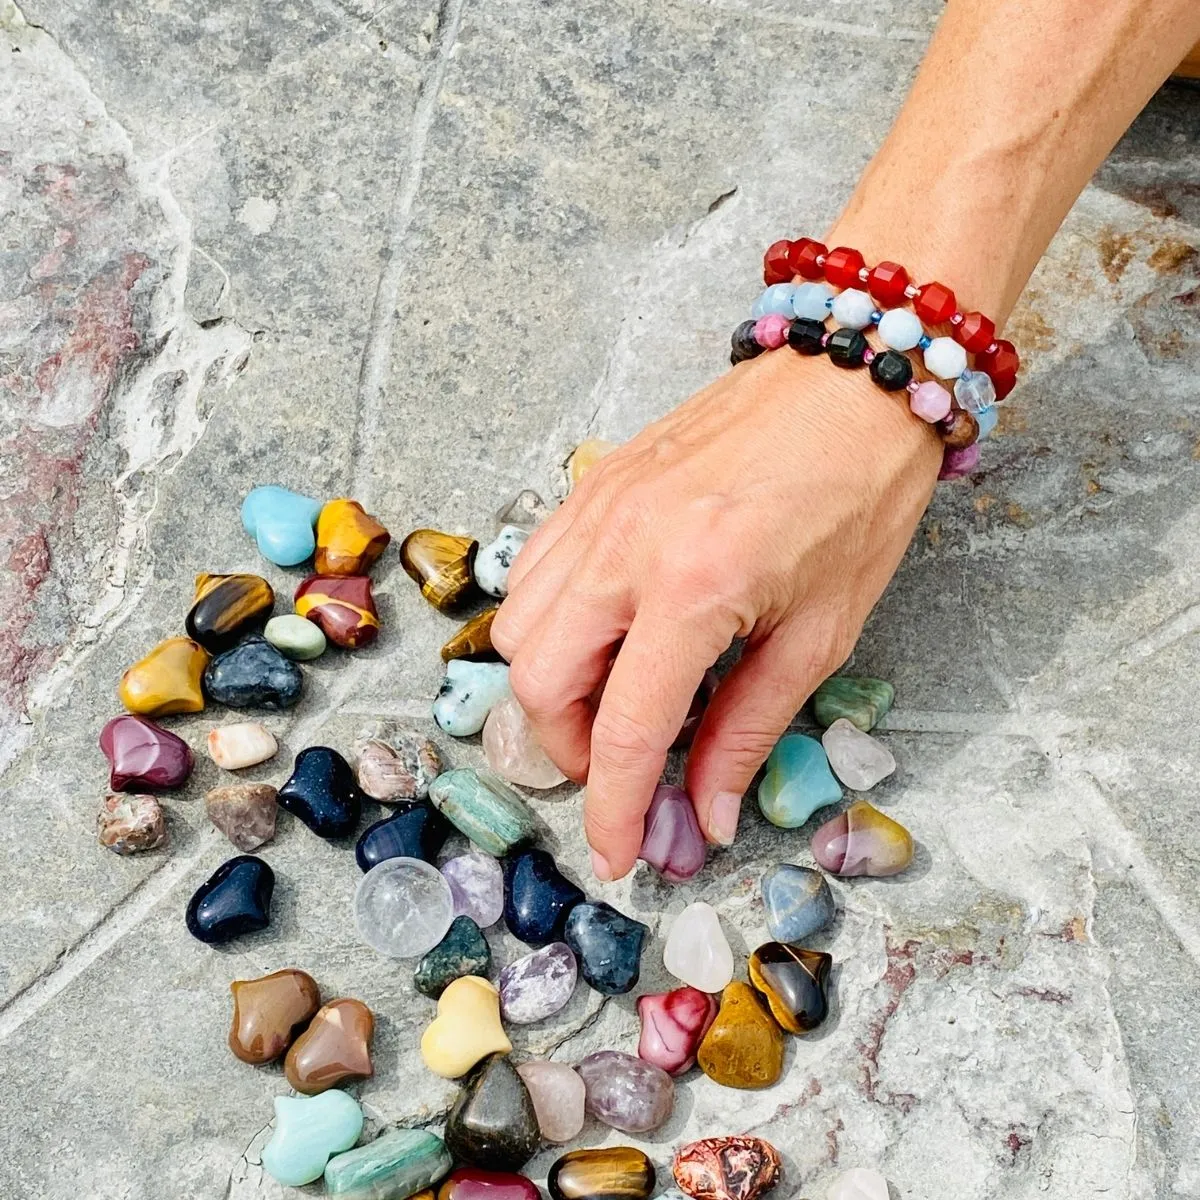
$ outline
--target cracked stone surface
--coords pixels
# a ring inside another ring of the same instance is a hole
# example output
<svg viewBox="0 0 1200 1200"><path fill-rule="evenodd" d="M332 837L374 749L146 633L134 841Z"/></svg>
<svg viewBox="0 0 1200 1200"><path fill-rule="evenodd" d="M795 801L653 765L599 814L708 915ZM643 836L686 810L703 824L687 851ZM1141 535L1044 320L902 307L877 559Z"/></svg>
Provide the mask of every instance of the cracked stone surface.
<svg viewBox="0 0 1200 1200"><path fill-rule="evenodd" d="M487 535L493 510L524 485L553 494L571 446L591 434L622 440L723 368L727 333L752 297L763 244L828 222L889 123L938 13L936 0L825 5L818 17L786 0L584 0L567 11L532 0L296 0L286 5L0 1L0 455L5 479L0 518L0 833L7 848L0 937L1 1196L93 1199L278 1196L258 1164L282 1072L247 1068L226 1050L230 980L293 965L376 1011L375 1077L358 1088L372 1131L392 1123L438 1126L456 1089L422 1069L416 1043L432 1009L401 968L361 947L352 927L353 854L287 821L263 853L278 875L273 928L216 951L186 936L183 905L230 849L205 820L201 798L220 774L203 753L186 790L166 797L171 850L125 861L96 847L92 824L106 769L95 743L123 667L182 624L197 571L259 570L285 595L295 576L261 561L238 526L239 500L257 482L357 497L398 536L418 524ZM1200 1194L1200 1106L1191 1083L1200 1028L1197 736L1190 698L1200 660L1200 207L1199 90L1169 84L1097 174L1026 292L1011 330L1031 369L969 485L942 489L855 653L854 669L895 681L898 703L878 732L900 765L871 798L915 833L918 861L905 877L835 884L843 914L821 944L835 957L831 1020L813 1037L789 1040L786 1076L774 1089L735 1097L695 1075L681 1083L675 1117L645 1142L665 1187L671 1148L693 1137L752 1130L781 1147L791 1193L818 1196L841 1168L875 1165L913 1200L1139 1199ZM317 741L348 750L367 715L427 721L449 623L419 599L391 550L375 573L385 634L370 650L306 664L306 696L293 712L263 716L282 752L245 776L280 784L296 751ZM692 899L716 905L739 958L767 936L756 884L773 861L806 861L809 829L781 834L749 806L738 843L686 886L666 886L648 871L591 891L651 925L642 987L663 989L662 929ZM634 997L603 999L583 989L547 1023L512 1030L517 1055L573 1062L593 1050L636 1046ZM576 793L568 788L531 797L565 870L589 882ZM213 713L170 722L200 750ZM451 764L481 763L478 744L441 742ZM527 949L491 930L498 967ZM580 1144L631 1140L589 1123ZM530 1165L541 1180L556 1150Z"/></svg>

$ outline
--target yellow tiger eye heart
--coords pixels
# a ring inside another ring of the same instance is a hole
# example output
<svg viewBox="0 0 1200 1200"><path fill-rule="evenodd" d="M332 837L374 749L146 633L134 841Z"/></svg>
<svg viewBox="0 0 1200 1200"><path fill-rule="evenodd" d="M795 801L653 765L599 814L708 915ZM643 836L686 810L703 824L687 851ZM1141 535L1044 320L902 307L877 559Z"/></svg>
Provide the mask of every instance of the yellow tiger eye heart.
<svg viewBox="0 0 1200 1200"><path fill-rule="evenodd" d="M205 707L201 681L210 656L198 642L186 637L166 639L124 672L119 687L119 700L129 712L150 717L201 711Z"/></svg>
<svg viewBox="0 0 1200 1200"><path fill-rule="evenodd" d="M462 1076L489 1054L509 1054L512 1046L501 1024L499 994L495 986L481 977L465 976L451 982L439 998L437 1016L424 1032L421 1041L421 1051L424 1062L435 1074L450 1079Z"/></svg>

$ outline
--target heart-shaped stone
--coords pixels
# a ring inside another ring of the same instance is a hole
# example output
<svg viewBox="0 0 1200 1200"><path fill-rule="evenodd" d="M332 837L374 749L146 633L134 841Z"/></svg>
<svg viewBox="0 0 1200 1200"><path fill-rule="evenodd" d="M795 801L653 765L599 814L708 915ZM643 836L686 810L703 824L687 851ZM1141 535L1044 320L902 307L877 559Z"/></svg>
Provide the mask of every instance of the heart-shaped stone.
<svg viewBox="0 0 1200 1200"><path fill-rule="evenodd" d="M500 857L535 839L537 832L536 818L522 797L509 786L489 772L477 772L468 767L442 772L430 787L429 798L438 810L462 833L484 852Z"/></svg>
<svg viewBox="0 0 1200 1200"><path fill-rule="evenodd" d="M513 525L506 525L500 531L495 540L478 551L474 565L475 579L481 590L494 597L504 599L508 592L508 576L513 562L529 537L529 530Z"/></svg>
<svg viewBox="0 0 1200 1200"><path fill-rule="evenodd" d="M208 753L216 765L227 771L239 770L258 764L273 757L278 749L277 739L258 721L245 721L214 727L207 736Z"/></svg>
<svg viewBox="0 0 1200 1200"><path fill-rule="evenodd" d="M448 662L445 676L433 704L432 713L437 725L445 732L456 737L468 737L480 732L492 707L500 700L510 695L508 663L499 662L479 662L459 658Z"/></svg>
<svg viewBox="0 0 1200 1200"><path fill-rule="evenodd" d="M237 645L214 658L204 672L204 687L210 699L233 708L261 708L280 710L293 706L300 698L303 685L303 674L298 666L258 634L252 634Z"/></svg>
<svg viewBox="0 0 1200 1200"><path fill-rule="evenodd" d="M896 761L888 749L870 735L861 731L848 718L838 718L822 735L822 744L834 773L845 786L856 791L867 791L896 770Z"/></svg>
<svg viewBox="0 0 1200 1200"><path fill-rule="evenodd" d="M326 502L320 511L316 526L316 544L314 565L317 574L327 576L344 576L363 575L380 558L390 541L390 535L384 526L366 512L358 502L344 497Z"/></svg>
<svg viewBox="0 0 1200 1200"><path fill-rule="evenodd" d="M452 1161L442 1139L426 1131L401 1128L384 1133L369 1143L333 1157L325 1167L324 1182L326 1195L344 1197L348 1200L376 1200L413 1196L440 1180L451 1167Z"/></svg>
<svg viewBox="0 0 1200 1200"><path fill-rule="evenodd" d="M330 1157L353 1146L360 1136L363 1125L363 1115L359 1104L345 1092L331 1090L316 1096L281 1096L274 1099L275 1127L261 1155L262 1166L277 1182L285 1186L299 1187L319 1179Z"/></svg>
<svg viewBox="0 0 1200 1200"><path fill-rule="evenodd" d="M914 853L913 839L907 829L865 801L860 800L819 828L813 836L812 847L813 856L821 867L835 874L846 876L888 877L903 871L911 863Z"/></svg>
<svg viewBox="0 0 1200 1200"><path fill-rule="evenodd" d="M533 1101L542 1139L554 1143L567 1142L578 1136L584 1124L586 1091L583 1080L569 1064L546 1061L532 1061L520 1065L517 1069Z"/></svg>
<svg viewBox="0 0 1200 1200"><path fill-rule="evenodd" d="M421 1036L421 1052L424 1062L435 1074L449 1079L461 1077L489 1054L506 1055L513 1048L501 1025L498 990L488 981L476 976L465 976L451 982L442 993L438 1001L437 1015Z"/></svg>
<svg viewBox="0 0 1200 1200"><path fill-rule="evenodd" d="M328 839L346 836L353 831L359 819L363 799L348 763L336 750L321 745L303 749L296 757L292 774L278 792L278 804L302 821L318 836Z"/></svg>
<svg viewBox="0 0 1200 1200"><path fill-rule="evenodd" d="M618 1051L606 1050L589 1055L578 1063L576 1069L585 1083L587 1112L603 1123L628 1133L646 1133L662 1126L673 1112L675 1092L674 1081L663 1069L639 1057Z"/></svg>
<svg viewBox="0 0 1200 1200"><path fill-rule="evenodd" d="M414 984L421 993L435 999L441 996L447 986L456 979L471 975L486 978L491 964L490 949L479 928L469 917L459 916L452 923L444 938L419 961L414 976Z"/></svg>
<svg viewBox="0 0 1200 1200"><path fill-rule="evenodd" d="M535 1184L524 1176L509 1172L488 1171L477 1168L468 1167L456 1169L447 1177L438 1190L437 1200L540 1200L540 1194Z"/></svg>
<svg viewBox="0 0 1200 1200"><path fill-rule="evenodd" d="M637 984L640 973L640 958L648 928L640 922L625 916L606 903L586 901L575 906L569 914L564 931L564 940L576 955L580 972L587 983L596 991L609 995L627 993Z"/></svg>
<svg viewBox="0 0 1200 1200"><path fill-rule="evenodd" d="M442 763L436 746L422 733L388 720L375 720L359 731L355 741L358 783L365 794L384 803L392 804L404 800L425 799L432 782L442 770Z"/></svg>
<svg viewBox="0 0 1200 1200"><path fill-rule="evenodd" d="M365 872L386 859L400 857L415 858L433 863L451 830L449 822L427 801L408 801L397 805L393 813L369 826L360 836L356 845L356 860L360 870Z"/></svg>
<svg viewBox="0 0 1200 1200"><path fill-rule="evenodd" d="M764 1139L750 1136L728 1136L704 1139L684 1146L675 1153L672 1169L674 1179L682 1191L696 1200L754 1200L775 1186L779 1179L781 1162L778 1150Z"/></svg>
<svg viewBox="0 0 1200 1200"><path fill-rule="evenodd" d="M266 580L255 574L204 574L196 576L194 603L185 620L186 633L212 653L217 654L232 647L243 634L262 627L268 619L274 606L274 591Z"/></svg>
<svg viewBox="0 0 1200 1200"><path fill-rule="evenodd" d="M552 509L540 495L532 489L523 489L497 511L494 517L494 527L498 533L508 526L514 526L530 532L550 516Z"/></svg>
<svg viewBox="0 0 1200 1200"><path fill-rule="evenodd" d="M665 968L678 979L703 992L719 993L733 978L733 955L715 910L705 902L696 902L689 905L675 918L664 945L663 960Z"/></svg>
<svg viewBox="0 0 1200 1200"><path fill-rule="evenodd" d="M118 690L119 700L129 712L150 717L203 711L204 703L202 680L209 658L208 652L198 643L187 637L174 637L162 642L124 672Z"/></svg>
<svg viewBox="0 0 1200 1200"><path fill-rule="evenodd" d="M578 972L576 959L569 946L562 942L554 942L510 963L501 973L498 984L503 1018L510 1023L527 1024L542 1020L560 1010L568 1003L576 987Z"/></svg>
<svg viewBox="0 0 1200 1200"><path fill-rule="evenodd" d="M210 944L221 944L241 935L265 929L270 921L270 906L275 880L273 871L265 861L252 855L241 855L228 860L193 894L186 909L186 924L190 933L200 941Z"/></svg>
<svg viewBox="0 0 1200 1200"><path fill-rule="evenodd" d="M363 940L379 953L398 958L418 957L433 949L445 936L454 918L452 894L444 877L430 863L414 858L391 858L377 864L360 879L354 898L356 926Z"/></svg>
<svg viewBox="0 0 1200 1200"><path fill-rule="evenodd" d="M831 770L824 750L819 741L802 734L789 734L781 738L772 751L765 766L766 773L758 787L758 802L763 815L776 826L783 828L796 828L804 824L817 809L838 802L842 796L841 788Z"/></svg>
<svg viewBox="0 0 1200 1200"><path fill-rule="evenodd" d="M308 619L294 612L271 617L263 631L267 641L294 661L307 661L320 657L327 648L327 639L319 627Z"/></svg>
<svg viewBox="0 0 1200 1200"><path fill-rule="evenodd" d="M505 897L504 917L509 930L514 936L530 945L539 946L562 940L567 918L574 907L586 899L582 889L562 875L550 854L540 849L528 849L509 856L504 863Z"/></svg>
<svg viewBox="0 0 1200 1200"><path fill-rule="evenodd" d="M782 1072L784 1053L784 1038L779 1026L762 1005L751 987L740 981L733 981L723 990L719 1013L699 1046L697 1061L705 1074L723 1086L738 1088L761 1088L775 1084Z"/></svg>
<svg viewBox="0 0 1200 1200"><path fill-rule="evenodd" d="M853 1168L838 1177L827 1191L827 1200L888 1200L890 1193L886 1178L877 1171L866 1168Z"/></svg>
<svg viewBox="0 0 1200 1200"><path fill-rule="evenodd" d="M832 960L830 954L780 942L768 942L761 946L750 956L748 967L750 983L766 1002L772 1015L783 1029L794 1034L804 1034L816 1028L826 1017L828 1010L826 991Z"/></svg>
<svg viewBox="0 0 1200 1200"><path fill-rule="evenodd" d="M358 999L343 998L331 1001L320 1008L306 1029L291 1046L285 1060L285 1074L290 1086L303 1094L314 1095L332 1088L369 1078L373 1073L370 1049L375 1020L370 1009Z"/></svg>
<svg viewBox="0 0 1200 1200"><path fill-rule="evenodd" d="M641 1026L641 1034L638 1045L638 1056L675 1076L682 1075L694 1065L698 1047L717 1014L718 1004L716 997L692 987L683 987L666 993L642 995L636 1003Z"/></svg>
<svg viewBox="0 0 1200 1200"><path fill-rule="evenodd" d="M846 718L864 732L869 732L890 709L894 700L894 686L886 681L865 677L835 676L823 682L813 695L812 705L817 724L827 728L840 718Z"/></svg>
<svg viewBox="0 0 1200 1200"><path fill-rule="evenodd" d="M533 1102L520 1076L503 1053L495 1053L483 1061L464 1085L447 1118L445 1129L446 1146L456 1159L483 1168L504 1171L517 1171L538 1149L540 1134ZM472 980L460 980L453 988Z"/></svg>
<svg viewBox="0 0 1200 1200"><path fill-rule="evenodd" d="M700 828L691 799L683 789L672 785L662 784L656 788L645 818L643 839L639 857L655 869L667 881L673 883L684 882L697 874L706 861L707 844Z"/></svg>
<svg viewBox="0 0 1200 1200"><path fill-rule="evenodd" d="M420 585L422 595L439 610L453 609L474 591L472 567L479 546L475 540L428 529L419 529L407 535L400 547L400 560L407 574Z"/></svg>
<svg viewBox="0 0 1200 1200"><path fill-rule="evenodd" d="M317 625L329 641L344 649L358 649L376 641L380 626L370 578L364 575L334 576L312 575L300 583L294 594L295 612Z"/></svg>
<svg viewBox="0 0 1200 1200"><path fill-rule="evenodd" d="M115 790L168 789L181 786L190 775L193 765L193 755L187 743L173 733L142 717L123 713L104 724L98 744L110 764L110 786Z"/></svg>
<svg viewBox="0 0 1200 1200"><path fill-rule="evenodd" d="M762 876L761 887L767 926L773 939L783 942L800 942L829 925L836 914L836 907L827 879L822 873L811 868L784 863L771 868Z"/></svg>
<svg viewBox="0 0 1200 1200"><path fill-rule="evenodd" d="M322 507L319 502L276 485L255 487L244 499L241 510L242 523L247 533L255 539L260 553L270 561L280 566L294 566L311 557L315 549L314 526Z"/></svg>
<svg viewBox="0 0 1200 1200"><path fill-rule="evenodd" d="M566 777L544 752L535 737L531 723L515 697L508 695L498 700L490 709L483 727L482 744L489 765L496 774L511 783L540 790L556 787L566 781Z"/></svg>
<svg viewBox="0 0 1200 1200"><path fill-rule="evenodd" d="M122 792L108 794L102 802L97 819L97 833L99 844L121 855L127 855L160 847L168 841L168 832L163 811L156 798L150 795Z"/></svg>
<svg viewBox="0 0 1200 1200"><path fill-rule="evenodd" d="M458 658L467 658L493 661L499 657L492 644L491 637L491 626L499 607L494 607L485 610L465 622L441 647L441 659L447 663Z"/></svg>
<svg viewBox="0 0 1200 1200"><path fill-rule="evenodd" d="M655 1186L656 1176L654 1166L642 1151L628 1146L615 1146L571 1151L557 1159L547 1175L547 1187L553 1200L648 1200Z"/></svg>
<svg viewBox="0 0 1200 1200"><path fill-rule="evenodd" d="M277 791L273 786L266 784L236 784L212 789L205 796L206 812L211 822L239 849L245 852L253 851L275 836L277 811Z"/></svg>
<svg viewBox="0 0 1200 1200"><path fill-rule="evenodd" d="M283 1055L320 1008L319 989L312 977L299 969L284 969L253 980L233 981L230 986L235 1006L227 1042L234 1055L244 1062L258 1065L272 1061Z"/></svg>
<svg viewBox="0 0 1200 1200"><path fill-rule="evenodd" d="M503 868L498 860L482 851L472 850L443 862L439 869L450 886L456 915L470 917L481 929L488 928L500 920L504 909L505 896Z"/></svg>

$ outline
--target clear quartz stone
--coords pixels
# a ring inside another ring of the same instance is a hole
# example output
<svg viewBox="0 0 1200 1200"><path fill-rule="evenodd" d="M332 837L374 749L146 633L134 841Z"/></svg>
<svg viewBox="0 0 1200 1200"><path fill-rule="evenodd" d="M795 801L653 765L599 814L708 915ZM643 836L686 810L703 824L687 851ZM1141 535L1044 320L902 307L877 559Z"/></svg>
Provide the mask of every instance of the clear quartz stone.
<svg viewBox="0 0 1200 1200"><path fill-rule="evenodd" d="M834 772L844 785L856 791L866 791L894 772L897 766L893 756L879 741L857 728L848 718L840 718L828 727L822 737L822 744Z"/></svg>
<svg viewBox="0 0 1200 1200"><path fill-rule="evenodd" d="M354 898L356 926L363 941L379 953L398 958L416 958L428 952L442 940L454 918L454 904L449 884L436 868L421 860L400 857L379 862L360 879Z"/></svg>
<svg viewBox="0 0 1200 1200"><path fill-rule="evenodd" d="M664 945L663 960L666 970L683 982L704 992L719 993L733 977L733 956L715 910L705 902L696 902L683 909L672 925Z"/></svg>
<svg viewBox="0 0 1200 1200"><path fill-rule="evenodd" d="M996 393L990 377L982 372L965 371L954 383L954 395L961 408L973 414L977 414L995 405L996 401Z"/></svg>
<svg viewBox="0 0 1200 1200"><path fill-rule="evenodd" d="M507 782L535 789L554 788L565 782L567 778L548 757L537 742L527 716L514 697L508 695L494 704L483 727L482 742L489 766Z"/></svg>

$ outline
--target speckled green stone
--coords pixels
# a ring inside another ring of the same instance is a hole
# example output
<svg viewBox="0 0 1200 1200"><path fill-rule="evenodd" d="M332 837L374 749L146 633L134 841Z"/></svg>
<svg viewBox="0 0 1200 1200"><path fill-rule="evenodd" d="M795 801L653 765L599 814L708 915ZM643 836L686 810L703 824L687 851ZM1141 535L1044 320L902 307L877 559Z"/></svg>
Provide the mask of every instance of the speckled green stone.
<svg viewBox="0 0 1200 1200"><path fill-rule="evenodd" d="M817 724L827 728L840 718L848 719L863 732L869 732L890 709L894 699L894 686L887 681L865 677L835 676L822 683L813 696L812 705Z"/></svg>
<svg viewBox="0 0 1200 1200"><path fill-rule="evenodd" d="M327 643L325 635L315 623L296 613L274 616L267 623L263 633L267 641L278 650L293 660L305 661L317 658L325 651Z"/></svg>
<svg viewBox="0 0 1200 1200"><path fill-rule="evenodd" d="M422 1130L398 1129L383 1134L372 1142L334 1157L327 1164L324 1174L325 1193L349 1200L401 1200L427 1188L439 1180L451 1169L451 1158L441 1138Z"/></svg>
<svg viewBox="0 0 1200 1200"><path fill-rule="evenodd" d="M535 839L537 831L535 815L518 793L490 772L462 768L441 773L430 787L429 799L456 828L482 850L496 857L501 857L517 847Z"/></svg>
<svg viewBox="0 0 1200 1200"><path fill-rule="evenodd" d="M453 980L468 975L487 976L491 961L490 949L477 924L470 917L460 916L454 920L442 941L425 955L417 965L414 978L415 986L424 994L436 1000Z"/></svg>

